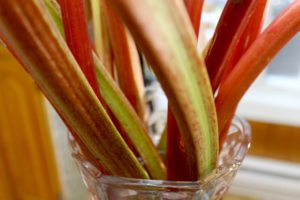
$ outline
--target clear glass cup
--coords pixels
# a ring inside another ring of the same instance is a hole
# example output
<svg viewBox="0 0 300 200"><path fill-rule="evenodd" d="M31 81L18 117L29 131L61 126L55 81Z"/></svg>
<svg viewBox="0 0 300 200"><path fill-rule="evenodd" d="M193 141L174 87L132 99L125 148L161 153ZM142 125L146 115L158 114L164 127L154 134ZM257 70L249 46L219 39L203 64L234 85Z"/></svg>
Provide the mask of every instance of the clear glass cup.
<svg viewBox="0 0 300 200"><path fill-rule="evenodd" d="M94 200L144 200L148 199L155 200L176 200L206 200L210 199L217 200L223 198L230 186L236 173L245 157L250 146L251 135L251 131L248 123L242 119L236 118L233 121L219 158L218 167L215 173L203 181L188 182L176 181L148 180L127 178L103 175L100 171L88 162L82 155L79 147L72 138L69 139L72 150L72 154L80 170L85 185L91 194Z"/></svg>

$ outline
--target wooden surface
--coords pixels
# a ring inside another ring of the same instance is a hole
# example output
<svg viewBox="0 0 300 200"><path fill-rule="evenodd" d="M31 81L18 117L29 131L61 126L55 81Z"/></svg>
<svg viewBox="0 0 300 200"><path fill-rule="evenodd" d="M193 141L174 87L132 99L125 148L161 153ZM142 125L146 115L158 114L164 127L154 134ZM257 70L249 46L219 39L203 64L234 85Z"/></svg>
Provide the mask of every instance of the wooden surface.
<svg viewBox="0 0 300 200"><path fill-rule="evenodd" d="M300 163L300 127L296 127L279 124L275 124L263 122L256 122L252 121L250 122L252 129L252 144L250 150L250 154L260 156L294 162Z"/></svg>
<svg viewBox="0 0 300 200"><path fill-rule="evenodd" d="M0 46L0 200L54 200L60 198L60 187L51 141L44 105L43 98L35 85L28 75L7 51Z"/></svg>

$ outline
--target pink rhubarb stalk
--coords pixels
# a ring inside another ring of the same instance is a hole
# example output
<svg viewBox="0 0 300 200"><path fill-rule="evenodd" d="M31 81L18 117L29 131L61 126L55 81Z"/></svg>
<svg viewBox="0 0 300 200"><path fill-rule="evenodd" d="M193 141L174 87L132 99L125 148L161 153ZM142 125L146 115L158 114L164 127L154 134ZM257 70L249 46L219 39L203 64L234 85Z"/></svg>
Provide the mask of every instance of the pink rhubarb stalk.
<svg viewBox="0 0 300 200"><path fill-rule="evenodd" d="M237 31L229 48L227 51L225 58L224 56L224 61L221 68L219 72L221 77L218 81L221 85L234 68L241 57L249 47L254 42L261 30L263 22L265 10L266 5L268 1L266 0L260 0L262 1L257 1L251 15L249 15L248 23L244 22L247 20L241 21L241 23L247 23L245 24L241 24ZM231 124L231 120L228 120L226 125L224 129L220 130L219 136L220 136L219 140L220 150L226 138L229 128ZM231 115L234 117L234 114Z"/></svg>
<svg viewBox="0 0 300 200"><path fill-rule="evenodd" d="M268 64L271 60L292 37L300 31L300 1L294 1L291 5L276 18L263 33L258 36L258 37L241 58L233 70L222 84L220 87L218 95L216 99L216 105L217 109L219 126L220 130L223 130L234 112L241 98L256 78Z"/></svg>

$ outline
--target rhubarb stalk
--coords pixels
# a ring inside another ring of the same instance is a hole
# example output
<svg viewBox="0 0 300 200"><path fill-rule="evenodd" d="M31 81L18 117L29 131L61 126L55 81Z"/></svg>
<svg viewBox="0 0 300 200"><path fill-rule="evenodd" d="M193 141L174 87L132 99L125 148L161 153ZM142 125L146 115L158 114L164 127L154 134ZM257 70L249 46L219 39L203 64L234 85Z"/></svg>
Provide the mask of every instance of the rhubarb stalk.
<svg viewBox="0 0 300 200"><path fill-rule="evenodd" d="M203 61L199 56L196 47L196 40L194 32L187 14L184 14L181 9L185 7L183 1L176 1L146 0L142 1L128 0L115 0L113 1L108 1L115 9L124 21L134 37L139 47L143 52L153 69L169 99L170 104L183 137L184 144L187 152L188 166L188 180L193 180L202 179L216 168L218 151L218 137L217 124L213 97L207 73Z"/></svg>
<svg viewBox="0 0 300 200"><path fill-rule="evenodd" d="M222 84L222 82L231 72L236 65L240 58L256 39L259 34L260 34L263 23L265 10L268 0L260 0L256 5L252 15L249 15L250 18L248 23L246 27L241 29L239 33L237 33L234 39L237 42L233 42L233 43L227 51L232 53L227 53L227 56L228 55L224 64L224 69L221 80L220 84Z"/></svg>
<svg viewBox="0 0 300 200"><path fill-rule="evenodd" d="M76 61L69 50L57 28L51 27L54 23L48 14L46 8L41 1L29 0L25 2L21 0L0 1L0 37L23 65L31 75L43 92L53 105L69 127L71 127L93 156L98 160L108 173L112 175L141 178L149 178L147 173L123 140L106 113L80 69Z"/></svg>
<svg viewBox="0 0 300 200"><path fill-rule="evenodd" d="M99 57L103 63L110 75L114 78L115 78L115 74L113 59L113 54L111 42L109 36L108 30L107 17L104 11L103 1L101 0L91 0L92 13L93 19L93 29L95 45L96 52Z"/></svg>
<svg viewBox="0 0 300 200"><path fill-rule="evenodd" d="M187 9L189 16L193 26L194 31L197 37L198 37L200 29L201 16L204 0L184 0L185 5Z"/></svg>
<svg viewBox="0 0 300 200"><path fill-rule="evenodd" d="M259 28L261 24L261 18L256 18L255 15L260 16L263 11L266 4L266 0L247 0L239 1L229 0L226 4L220 19L217 26L215 33L211 41L210 47L207 53L205 60L208 71L210 78L211 84L214 92L218 89L224 70L228 69L235 65L234 61L238 61L238 56L242 55L256 37L258 33ZM248 27L255 28L250 30L246 28ZM257 28L256 24L260 25ZM246 33L246 30L251 31ZM252 23L254 25L248 25Z"/></svg>
<svg viewBox="0 0 300 200"><path fill-rule="evenodd" d="M143 123L120 89L108 70L100 60L95 52L93 55L97 77L98 84L103 102L107 107L109 111L114 123L120 131L122 136L132 150L139 156L140 156L149 172L151 178L158 179L165 179L166 175L164 163L156 150L151 140L148 135Z"/></svg>
<svg viewBox="0 0 300 200"><path fill-rule="evenodd" d="M188 164L187 155L181 134L173 113L172 113L171 109L168 110L167 123L167 137L166 146L167 154L166 158L167 170L167 174L168 180L179 181L188 181L187 177L189 176L188 173Z"/></svg>
<svg viewBox="0 0 300 200"><path fill-rule="evenodd" d="M116 66L118 78L118 82L121 89L137 113L140 118L144 121L146 120L146 114L145 109L146 105L145 96L144 86L139 55L135 44L129 32L122 22L119 18L110 7L110 6L106 4L104 0L103 0L103 4L108 21L108 26L110 38L112 42L112 46L113 52L115 56L114 59Z"/></svg>
<svg viewBox="0 0 300 200"><path fill-rule="evenodd" d="M116 118L122 127L124 132L139 155L145 164L145 166L149 173L151 178L164 180L166 177L165 167L163 162L151 140L147 132L143 122L139 117L131 105L118 86L113 80L99 60L95 55L94 57L96 67L97 77L101 93L101 95Z"/></svg>
<svg viewBox="0 0 300 200"><path fill-rule="evenodd" d="M97 96L99 96L99 91L96 79L92 55L92 46L88 34L87 21L84 9L84 4L83 0L59 0L61 10L65 33L66 40L69 47L72 53L82 70L90 84Z"/></svg>
<svg viewBox="0 0 300 200"><path fill-rule="evenodd" d="M187 180L187 161L186 157L187 157L181 134L173 113L170 106L168 108L167 123L166 127L167 132L166 149L166 161L168 172L167 170L168 176L168 180L185 181ZM198 38L199 34L201 15L202 11L203 1L201 0L185 0L185 5L187 9L190 19L191 20L196 37Z"/></svg>
<svg viewBox="0 0 300 200"><path fill-rule="evenodd" d="M293 36L299 32L300 28L300 1L295 1L273 21L263 33L258 36L258 37L241 58L234 69L228 76L224 82L220 87L218 95L216 99L216 104L218 115L219 129L223 130L234 112L241 98L256 78L268 64L271 60L279 51Z"/></svg>

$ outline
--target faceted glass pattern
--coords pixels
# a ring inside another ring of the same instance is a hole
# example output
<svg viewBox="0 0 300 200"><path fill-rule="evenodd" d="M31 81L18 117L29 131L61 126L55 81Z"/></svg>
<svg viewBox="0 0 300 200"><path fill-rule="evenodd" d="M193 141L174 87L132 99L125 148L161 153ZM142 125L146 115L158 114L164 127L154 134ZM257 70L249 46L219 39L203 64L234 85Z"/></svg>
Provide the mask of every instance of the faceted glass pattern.
<svg viewBox="0 0 300 200"><path fill-rule="evenodd" d="M70 145L71 145L74 157L82 175L83 180L87 188L92 195L93 200L175 200L207 200L211 199L216 200L222 199L229 188L237 171L239 168L250 146L251 134L250 128L247 122L238 118L235 118L232 124L222 150L220 154L218 167L215 173L209 177L205 181L187 182L152 180L147 180L127 178L117 177L104 175L87 161L84 158L80 152L80 149L74 140L70 139Z"/></svg>

